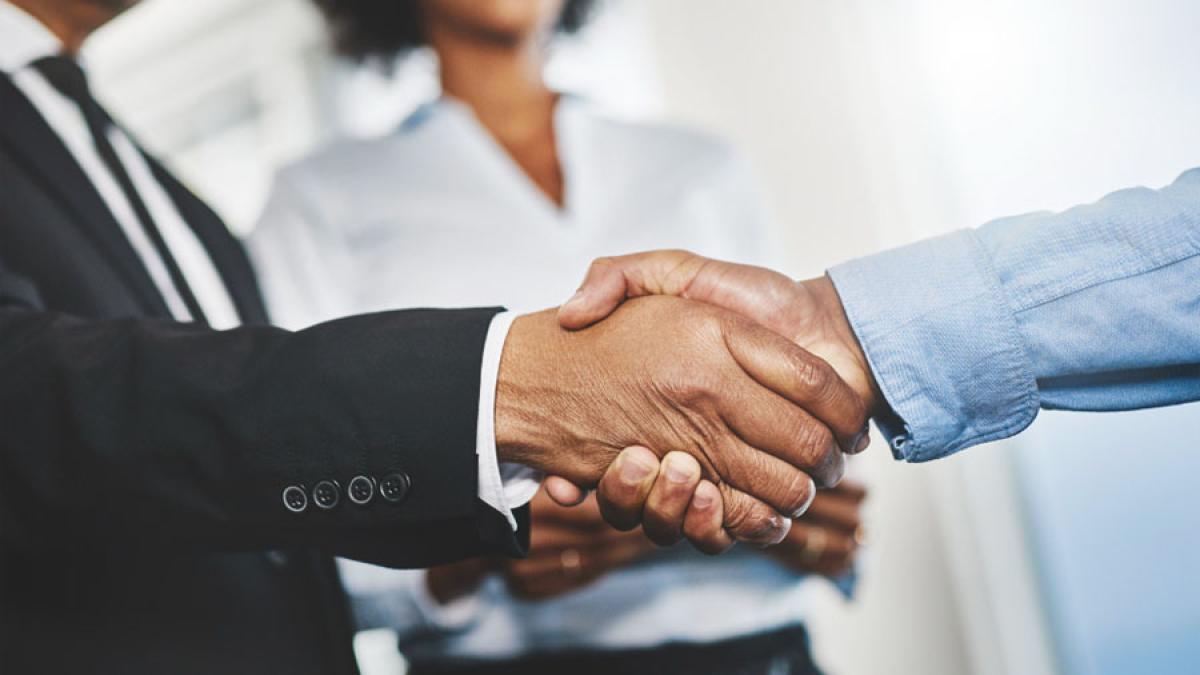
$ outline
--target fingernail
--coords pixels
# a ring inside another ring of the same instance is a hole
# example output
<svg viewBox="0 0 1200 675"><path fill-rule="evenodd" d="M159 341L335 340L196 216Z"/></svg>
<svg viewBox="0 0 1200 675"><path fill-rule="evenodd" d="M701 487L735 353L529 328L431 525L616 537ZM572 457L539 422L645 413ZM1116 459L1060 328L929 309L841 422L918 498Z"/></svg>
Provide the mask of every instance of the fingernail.
<svg viewBox="0 0 1200 675"><path fill-rule="evenodd" d="M790 515L792 519L801 517L811 506L815 498L816 492L815 484L812 484L810 478L810 488L807 497L806 502Z"/></svg>
<svg viewBox="0 0 1200 675"><path fill-rule="evenodd" d="M792 521L778 514L774 514L768 520L764 527L753 535L754 537L763 547L777 544L785 538L790 530Z"/></svg>
<svg viewBox="0 0 1200 675"><path fill-rule="evenodd" d="M869 430L864 430L860 436L854 447L853 454L858 454L865 450L870 445L870 437Z"/></svg>
<svg viewBox="0 0 1200 675"><path fill-rule="evenodd" d="M654 467L632 459L626 458L621 461L620 474L623 482L630 485L637 485L644 481L653 471Z"/></svg>
<svg viewBox="0 0 1200 675"><path fill-rule="evenodd" d="M706 510L713 506L715 502L714 495L708 490L698 490L693 497L693 503L695 507L702 510Z"/></svg>
<svg viewBox="0 0 1200 675"><path fill-rule="evenodd" d="M666 477L669 482L677 484L684 484L690 482L693 476L692 472L682 466L683 462L673 458L668 458L665 463L665 467Z"/></svg>

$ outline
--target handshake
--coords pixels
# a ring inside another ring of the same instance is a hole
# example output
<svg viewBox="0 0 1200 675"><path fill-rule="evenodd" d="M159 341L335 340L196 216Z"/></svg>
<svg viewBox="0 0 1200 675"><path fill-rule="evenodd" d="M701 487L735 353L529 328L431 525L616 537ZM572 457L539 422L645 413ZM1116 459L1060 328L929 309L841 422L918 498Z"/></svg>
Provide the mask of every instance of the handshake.
<svg viewBox="0 0 1200 675"><path fill-rule="evenodd" d="M513 324L502 354L495 408L496 441L501 461L520 463L548 473L547 493L562 505L577 503L594 486L603 516L618 529L640 526L655 543L668 545L686 537L700 550L718 554L738 540L762 546L778 543L813 500L816 488L834 486L844 474L845 454L861 452L867 446L867 421L880 398L864 355L848 323L833 285L826 277L800 282L763 268L720 262L680 251L662 251L594 261L579 292L561 308L519 317Z"/></svg>

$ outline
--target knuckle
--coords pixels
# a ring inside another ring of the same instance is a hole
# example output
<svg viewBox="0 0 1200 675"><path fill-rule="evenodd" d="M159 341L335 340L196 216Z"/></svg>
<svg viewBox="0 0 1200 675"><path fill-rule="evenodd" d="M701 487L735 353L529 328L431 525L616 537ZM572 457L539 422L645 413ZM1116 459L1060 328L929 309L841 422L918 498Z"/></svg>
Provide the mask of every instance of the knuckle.
<svg viewBox="0 0 1200 675"><path fill-rule="evenodd" d="M726 460L728 476L725 477L741 490L751 492L760 498L764 496L756 486L763 486L769 495L771 489L778 489L778 480L775 469L779 467L778 461L764 451L733 443L723 446L723 455Z"/></svg>
<svg viewBox="0 0 1200 675"><path fill-rule="evenodd" d="M790 473L787 479L787 485L782 496L782 503L794 519L807 511L816 495L815 481L808 475L802 472L796 471Z"/></svg>
<svg viewBox="0 0 1200 675"><path fill-rule="evenodd" d="M860 396L854 395L849 397L850 421L848 425L850 433L867 432L870 417L866 402Z"/></svg>
<svg viewBox="0 0 1200 675"><path fill-rule="evenodd" d="M670 399L681 407L688 409L695 409L713 400L714 396L714 383L704 375L704 369L696 369L693 364L681 363L677 374L670 378L670 383L666 390Z"/></svg>
<svg viewBox="0 0 1200 675"><path fill-rule="evenodd" d="M734 537L751 544L766 545L778 543L787 532L781 516L772 509L763 505L755 505L736 509L727 523L727 528Z"/></svg>
<svg viewBox="0 0 1200 675"><path fill-rule="evenodd" d="M793 376L797 392L805 394L807 398L820 398L825 395L830 381L829 373L823 363L803 350L796 350L791 352L791 364L793 372Z"/></svg>
<svg viewBox="0 0 1200 675"><path fill-rule="evenodd" d="M601 256L601 257L594 258L589 267L589 272L596 272L609 267L613 267L616 263L615 259L610 256Z"/></svg>
<svg viewBox="0 0 1200 675"><path fill-rule="evenodd" d="M727 338L730 334L744 332L752 325L749 321L738 315L720 311L711 306L701 305L697 307L690 307L686 317L690 324L693 336L697 341L699 346L706 348L710 355L717 354L722 354L722 358L728 353Z"/></svg>
<svg viewBox="0 0 1200 675"><path fill-rule="evenodd" d="M726 505L725 514L725 527L732 532L741 532L745 527L747 521L751 518L750 509L750 505L741 499L731 499L727 497L725 500Z"/></svg>
<svg viewBox="0 0 1200 675"><path fill-rule="evenodd" d="M806 419L798 425L794 433L796 443L800 452L802 469L818 468L828 463L835 444L833 436L829 429L822 424L812 419Z"/></svg>

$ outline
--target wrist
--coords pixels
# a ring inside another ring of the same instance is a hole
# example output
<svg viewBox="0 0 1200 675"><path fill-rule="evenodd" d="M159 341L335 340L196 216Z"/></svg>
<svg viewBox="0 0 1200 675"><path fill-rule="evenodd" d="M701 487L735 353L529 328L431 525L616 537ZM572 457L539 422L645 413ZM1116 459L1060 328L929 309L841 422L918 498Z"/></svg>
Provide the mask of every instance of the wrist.
<svg viewBox="0 0 1200 675"><path fill-rule="evenodd" d="M529 382L531 378L532 362L541 350L533 344L532 330L537 320L536 315L521 315L513 321L503 347L497 379L494 418L497 455L501 462L515 462L542 469L539 459L546 444L537 432L536 410L528 404Z"/></svg>
<svg viewBox="0 0 1200 675"><path fill-rule="evenodd" d="M579 388L568 384L571 379L569 334L559 328L554 309L518 317L513 322L503 348L497 380L494 417L497 454L500 461L522 464L549 474L559 475L575 482L595 480L595 476L579 475L584 467L564 460L579 443L568 425L572 391Z"/></svg>
<svg viewBox="0 0 1200 675"><path fill-rule="evenodd" d="M846 314L836 287L827 275L799 282L811 293L820 316L820 320L828 339L832 340L844 354L846 360L854 369L854 373L841 373L862 399L869 413L873 416L880 406L883 399L868 360L856 334Z"/></svg>

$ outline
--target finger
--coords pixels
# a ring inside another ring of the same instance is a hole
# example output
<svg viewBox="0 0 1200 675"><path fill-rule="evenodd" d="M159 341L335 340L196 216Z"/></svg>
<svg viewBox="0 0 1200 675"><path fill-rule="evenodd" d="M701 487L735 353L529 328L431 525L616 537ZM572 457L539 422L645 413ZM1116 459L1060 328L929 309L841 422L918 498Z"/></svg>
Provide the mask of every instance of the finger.
<svg viewBox="0 0 1200 675"><path fill-rule="evenodd" d="M683 534L695 548L704 553L712 555L722 553L730 548L734 542L724 525L723 499L720 491L711 481L701 480L695 490L686 512L683 527Z"/></svg>
<svg viewBox="0 0 1200 675"><path fill-rule="evenodd" d="M849 500L837 498L831 495L821 492L817 496L809 509L802 518L807 523L826 526L852 534L861 524L860 508L857 503Z"/></svg>
<svg viewBox="0 0 1200 675"><path fill-rule="evenodd" d="M719 488L722 495L725 528L731 537L746 544L762 547L774 545L784 540L792 525L792 519L783 515L767 504L726 484L721 484Z"/></svg>
<svg viewBox="0 0 1200 675"><path fill-rule="evenodd" d="M554 561L539 561L538 563L511 567L504 575L505 582L510 592L519 599L530 601L543 600L569 591L576 583L575 579L562 573L559 562Z"/></svg>
<svg viewBox="0 0 1200 675"><path fill-rule="evenodd" d="M799 517L809 508L816 494L816 486L813 479L802 470L768 452L744 443L734 432L714 439L714 451L707 456L720 483L742 493L788 519ZM730 503L726 500L726 521L730 516ZM730 492L724 491L724 495L728 497Z"/></svg>
<svg viewBox="0 0 1200 675"><path fill-rule="evenodd" d="M573 547L544 550L536 556L525 559L512 561L504 570L504 577L507 582L529 589L534 587L546 585L556 589L562 589L585 577L595 566L591 556L587 550ZM569 557L572 565L568 566L563 562Z"/></svg>
<svg viewBox="0 0 1200 675"><path fill-rule="evenodd" d="M842 481L836 486L828 490L828 493L858 503L864 501L868 493L866 485L856 480L847 479Z"/></svg>
<svg viewBox="0 0 1200 675"><path fill-rule="evenodd" d="M539 493L531 503L531 516L535 526L549 525L584 532L598 533L612 530L601 514L596 499L591 496L584 499L579 505L572 507L562 507L546 494Z"/></svg>
<svg viewBox="0 0 1200 675"><path fill-rule="evenodd" d="M845 473L845 455L827 426L795 405L756 383L743 379L745 389L739 390L737 385L730 385L729 394L718 401L721 417L729 427L746 445L763 450L775 458L790 465L793 470L802 471L821 485L836 484ZM790 513L786 507L772 501L783 513Z"/></svg>
<svg viewBox="0 0 1200 675"><path fill-rule="evenodd" d="M530 556L534 555L541 551L589 545L603 534L584 528L579 528L567 523L555 522L537 522L530 528Z"/></svg>
<svg viewBox="0 0 1200 675"><path fill-rule="evenodd" d="M561 506L568 507L577 506L587 498L588 492L566 479L558 476L548 476L544 482L544 488L547 494L553 501Z"/></svg>
<svg viewBox="0 0 1200 675"><path fill-rule="evenodd" d="M659 472L643 509L642 522L646 537L659 546L671 546L682 538L683 521L694 492L701 478L701 467L698 461L689 454L681 452L670 452L663 458Z"/></svg>
<svg viewBox="0 0 1200 675"><path fill-rule="evenodd" d="M729 313L724 323L726 344L738 364L756 381L804 409L830 428L843 451L856 452L868 419L865 403L835 371L828 363L785 338L744 318Z"/></svg>
<svg viewBox="0 0 1200 675"><path fill-rule="evenodd" d="M678 295L687 288L687 282L702 265L705 259L685 251L665 250L614 257L597 258L590 266L577 293L561 307L558 314L559 324L570 331L584 328L606 317L627 298L655 294Z"/></svg>
<svg viewBox="0 0 1200 675"><path fill-rule="evenodd" d="M504 577L509 586L520 591L522 597L549 597L588 584L654 550L654 544L639 532L628 534L621 539L590 546L571 546L543 550L534 556L511 562L504 572ZM564 556L571 555L571 567L564 565Z"/></svg>
<svg viewBox="0 0 1200 675"><path fill-rule="evenodd" d="M605 472L600 481L597 491L597 498L601 514L612 526L620 530L630 530L640 524L645 503L659 471L659 459L648 448L633 446L622 451Z"/></svg>
<svg viewBox="0 0 1200 675"><path fill-rule="evenodd" d="M798 556L806 570L830 576L836 576L848 571L853 564L858 547L853 538L832 530L804 525L798 522L793 530L800 530L799 546L800 550ZM811 552L805 550L811 543L819 540L819 550Z"/></svg>
<svg viewBox="0 0 1200 675"><path fill-rule="evenodd" d="M643 536L619 541L606 546L589 551L591 566L585 569L585 576L592 580L616 570L637 560L658 549L655 544Z"/></svg>

